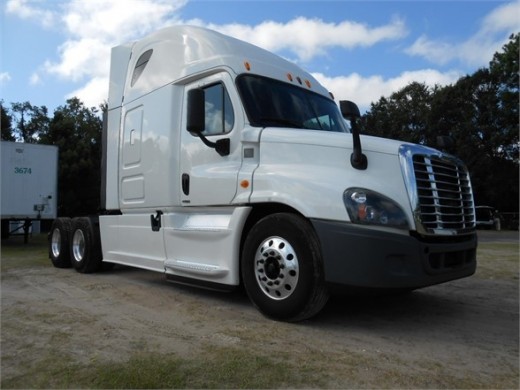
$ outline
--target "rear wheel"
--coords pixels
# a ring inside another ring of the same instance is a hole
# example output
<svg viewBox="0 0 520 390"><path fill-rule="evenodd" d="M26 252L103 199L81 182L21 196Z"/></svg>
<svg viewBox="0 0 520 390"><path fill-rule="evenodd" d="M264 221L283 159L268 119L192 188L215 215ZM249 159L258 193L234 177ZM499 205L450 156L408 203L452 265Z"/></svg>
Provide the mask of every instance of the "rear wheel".
<svg viewBox="0 0 520 390"><path fill-rule="evenodd" d="M101 246L99 236L99 227L89 217L83 217L81 218L75 218L72 222L72 233L70 243L70 253L71 261L75 269L81 273L90 273L95 272L101 269L102 259Z"/></svg>
<svg viewBox="0 0 520 390"><path fill-rule="evenodd" d="M288 213L280 213L268 216L262 219L253 226L245 241L241 261L242 276L245 288L251 300L262 313L274 319L288 321L297 321L309 318L319 312L328 299L328 293L324 283L323 267L319 242L313 228L307 220L300 216Z"/></svg>
<svg viewBox="0 0 520 390"><path fill-rule="evenodd" d="M71 266L69 247L69 243L71 228L71 220L68 218L58 218L53 221L49 237L49 257L56 268L70 268Z"/></svg>

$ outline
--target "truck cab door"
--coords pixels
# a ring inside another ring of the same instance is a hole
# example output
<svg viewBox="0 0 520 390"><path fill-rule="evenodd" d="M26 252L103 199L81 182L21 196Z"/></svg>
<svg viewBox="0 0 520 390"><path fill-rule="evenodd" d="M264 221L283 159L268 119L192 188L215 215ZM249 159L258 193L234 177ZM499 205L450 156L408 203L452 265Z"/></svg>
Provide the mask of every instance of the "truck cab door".
<svg viewBox="0 0 520 390"><path fill-rule="evenodd" d="M242 151L240 137L240 131L244 124L243 112L240 108L240 101L232 80L229 74L222 72L204 78L185 87L181 136L180 160L181 186L181 205L186 206L212 206L229 205L235 197L237 190L238 175L242 162ZM202 134L211 142L226 138L230 139L230 149L228 155L221 155L213 148L206 146L200 138L186 130L187 122L187 101L188 91L195 88L203 88L205 98L205 129Z"/></svg>

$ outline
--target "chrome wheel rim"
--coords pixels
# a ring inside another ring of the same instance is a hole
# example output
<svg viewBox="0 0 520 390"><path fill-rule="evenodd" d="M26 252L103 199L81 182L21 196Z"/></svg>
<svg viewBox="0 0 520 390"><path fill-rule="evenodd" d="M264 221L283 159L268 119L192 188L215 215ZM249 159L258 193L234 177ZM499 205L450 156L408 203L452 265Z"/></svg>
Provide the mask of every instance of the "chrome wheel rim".
<svg viewBox="0 0 520 390"><path fill-rule="evenodd" d="M287 298L294 292L298 282L299 274L299 263L295 251L288 241L280 237L269 237L261 243L255 254L255 274L258 285L265 295L274 300L282 300Z"/></svg>
<svg viewBox="0 0 520 390"><path fill-rule="evenodd" d="M58 258L61 252L61 233L59 229L54 229L54 230L51 237L51 251L54 258Z"/></svg>
<svg viewBox="0 0 520 390"><path fill-rule="evenodd" d="M74 260L78 262L82 261L84 257L85 253L85 238L82 230L79 230L79 229L74 232L72 245L72 249Z"/></svg>

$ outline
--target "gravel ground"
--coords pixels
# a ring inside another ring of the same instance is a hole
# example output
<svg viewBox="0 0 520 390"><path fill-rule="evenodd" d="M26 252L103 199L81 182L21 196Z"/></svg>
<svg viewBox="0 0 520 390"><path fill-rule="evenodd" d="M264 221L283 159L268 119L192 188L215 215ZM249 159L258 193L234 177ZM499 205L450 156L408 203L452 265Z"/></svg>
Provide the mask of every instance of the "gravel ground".
<svg viewBox="0 0 520 390"><path fill-rule="evenodd" d="M24 258L23 266L16 266L17 259L6 255L17 243L2 243L1 324L1 372L3 388L8 381L21 378L58 356L76 365L98 362L123 362L143 349L158 354L172 354L186 358L202 358L201 352L211 346L248 351L255 356L280 357L311 373L309 387L353 388L519 388L519 304L518 261L509 261L506 271L495 275L493 262L506 263L501 246L518 244L518 233L479 232L481 245L487 252L478 253L483 267L472 277L398 296L363 296L333 297L317 317L298 324L279 323L266 319L254 309L243 292L222 293L202 290L168 283L161 274L116 266L113 270L91 275L79 274L69 269L54 269L48 260L37 259L34 264ZM292 387L286 383L280 387Z"/></svg>

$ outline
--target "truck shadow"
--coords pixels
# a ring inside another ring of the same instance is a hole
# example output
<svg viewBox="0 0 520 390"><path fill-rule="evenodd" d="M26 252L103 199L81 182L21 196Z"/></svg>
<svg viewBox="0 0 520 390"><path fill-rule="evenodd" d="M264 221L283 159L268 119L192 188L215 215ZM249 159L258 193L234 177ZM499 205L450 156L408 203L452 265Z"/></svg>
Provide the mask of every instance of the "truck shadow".
<svg viewBox="0 0 520 390"><path fill-rule="evenodd" d="M371 330L390 334L408 332L415 334L434 327L446 330L479 320L478 312L485 308L477 308L474 300L478 298L468 294L464 282L454 283L431 287L407 293L393 293L333 295L322 310L316 316L294 325L318 329L322 331L333 330L340 331ZM103 274L113 274L140 284L159 288L173 299L180 293L209 305L226 306L233 310L242 311L252 321L258 321L259 315L242 287L229 292L211 290L167 281L162 274L117 265L113 269L103 272Z"/></svg>
<svg viewBox="0 0 520 390"><path fill-rule="evenodd" d="M372 317L380 319L393 320L398 319L402 321L408 319L414 319L418 317L430 317L434 313L438 316L450 316L458 311L460 304L428 291L416 291L412 292L399 294L388 293L372 294L365 295L361 294L332 296L327 304L317 317L316 321L322 322L331 322L347 320L350 322L357 319L368 319Z"/></svg>
<svg viewBox="0 0 520 390"><path fill-rule="evenodd" d="M240 305L244 310L249 307L252 311L256 310L250 302L245 292L241 286L235 288L228 291L206 288L196 285L185 284L178 282L169 281L164 274L159 273L122 265L113 265L111 268L103 270L102 274L109 275L113 275L139 283L161 288L166 292L170 291L173 297L179 293L190 296L201 301L215 302L216 301L220 304L227 304Z"/></svg>
<svg viewBox="0 0 520 390"><path fill-rule="evenodd" d="M490 314L491 308L478 302L479 298L470 295L460 286L456 284L447 284L428 288L404 294L357 295L333 296L319 314L305 322L307 326L328 330L342 330L350 332L358 330L363 331L370 330L391 337L411 337L423 335L430 333L447 338L462 332L470 332L476 322L486 328L482 317Z"/></svg>

